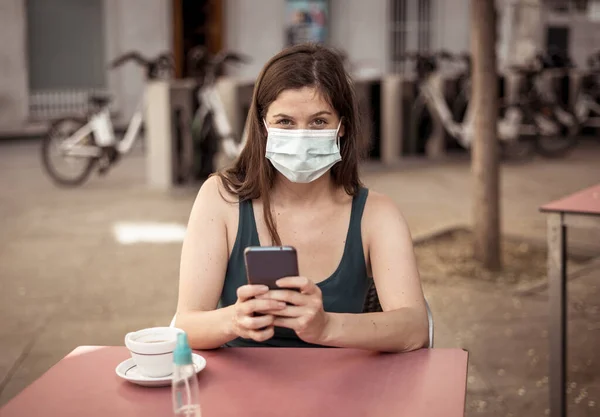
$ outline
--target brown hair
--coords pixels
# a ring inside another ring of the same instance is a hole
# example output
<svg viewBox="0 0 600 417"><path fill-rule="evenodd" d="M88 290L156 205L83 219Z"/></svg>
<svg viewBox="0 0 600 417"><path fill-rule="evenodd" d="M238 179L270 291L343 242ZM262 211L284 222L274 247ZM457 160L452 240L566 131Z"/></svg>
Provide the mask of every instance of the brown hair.
<svg viewBox="0 0 600 417"><path fill-rule="evenodd" d="M358 106L352 82L346 72L339 52L324 46L315 44L301 44L283 50L268 61L263 68L256 81L251 105L246 123L248 138L245 146L233 166L217 174L221 179L227 191L236 196L242 201L262 198L263 214L273 244L282 245L271 210L269 194L277 172L265 156L267 139L263 121L270 105L283 90L315 87L337 112L345 128L344 138L340 142L341 161L331 168L331 177L335 185L343 187L348 194L354 196L361 185L358 172L358 165L366 150L366 143L361 133Z"/></svg>

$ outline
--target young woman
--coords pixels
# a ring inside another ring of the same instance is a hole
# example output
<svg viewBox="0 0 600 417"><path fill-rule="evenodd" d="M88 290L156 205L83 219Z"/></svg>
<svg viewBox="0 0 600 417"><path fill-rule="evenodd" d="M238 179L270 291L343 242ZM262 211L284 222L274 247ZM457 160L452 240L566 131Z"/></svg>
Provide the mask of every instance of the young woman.
<svg viewBox="0 0 600 417"><path fill-rule="evenodd" d="M360 132L356 97L351 82L338 53L320 45L302 44L284 50L267 62L257 80L248 119L249 140L234 166L208 179L201 188L192 209L182 252L176 326L187 332L193 349L210 349L222 346L313 346L350 347L381 351L408 351L426 346L428 342L427 314L409 230L403 217L390 198L362 187L357 166L368 144ZM295 246L302 276L278 280L279 291L247 284L243 251L248 246L282 245ZM371 277L375 282L383 312L361 313Z"/></svg>

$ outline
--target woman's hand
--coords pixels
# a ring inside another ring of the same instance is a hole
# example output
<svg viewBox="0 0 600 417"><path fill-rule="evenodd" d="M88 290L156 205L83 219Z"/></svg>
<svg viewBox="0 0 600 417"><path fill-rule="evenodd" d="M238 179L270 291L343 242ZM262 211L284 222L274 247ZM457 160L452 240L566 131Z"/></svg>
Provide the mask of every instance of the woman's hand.
<svg viewBox="0 0 600 417"><path fill-rule="evenodd" d="M307 278L303 277L286 277L277 281L277 286L283 289L279 290L271 290L266 294L259 297L262 299L268 299L291 304L281 309L274 311L269 311L268 314L276 316L273 322L274 326L289 328L294 330L301 339L308 343L312 343L319 344L325 336L328 319L328 317L323 308L322 294L320 288ZM297 288L300 292L292 290Z"/></svg>
<svg viewBox="0 0 600 417"><path fill-rule="evenodd" d="M274 322L275 318L272 313L280 311L286 307L285 303L274 299L264 298L257 298L266 294L269 290L268 286L258 285L245 285L238 288L237 293L238 299L234 306L234 313L232 319L232 333L237 336L243 338L250 339L260 342L266 341L272 337L274 333ZM264 313L255 317L255 313Z"/></svg>

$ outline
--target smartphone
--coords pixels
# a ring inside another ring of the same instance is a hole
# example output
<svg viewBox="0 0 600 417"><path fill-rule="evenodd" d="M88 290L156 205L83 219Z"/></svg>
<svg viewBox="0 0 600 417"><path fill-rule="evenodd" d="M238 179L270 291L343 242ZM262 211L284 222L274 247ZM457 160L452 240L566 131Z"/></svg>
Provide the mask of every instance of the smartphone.
<svg viewBox="0 0 600 417"><path fill-rule="evenodd" d="M244 252L247 277L248 283L252 285L265 285L272 289L279 289L275 282L281 278L299 275L297 255L296 248L289 246L252 246L246 248Z"/></svg>

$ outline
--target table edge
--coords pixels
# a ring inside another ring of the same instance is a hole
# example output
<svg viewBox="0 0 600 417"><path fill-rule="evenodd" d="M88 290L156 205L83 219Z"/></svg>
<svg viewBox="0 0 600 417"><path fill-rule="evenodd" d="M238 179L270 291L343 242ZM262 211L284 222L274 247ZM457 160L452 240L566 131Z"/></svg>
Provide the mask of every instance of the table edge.
<svg viewBox="0 0 600 417"><path fill-rule="evenodd" d="M539 206L539 210L543 212L559 212L564 213L579 214L600 215L600 209L597 211L583 211L575 209L570 209L552 208L551 205L556 205L567 200L577 196L585 195L589 192L595 191L596 189L600 192L600 183L592 185L556 199L545 203L543 205Z"/></svg>
<svg viewBox="0 0 600 417"><path fill-rule="evenodd" d="M566 214L585 215L595 217L600 216L600 211L596 212L590 211L584 211L565 209L558 209L550 208L543 206L542 205L539 209L540 212L547 214L554 214L558 213L562 214Z"/></svg>

